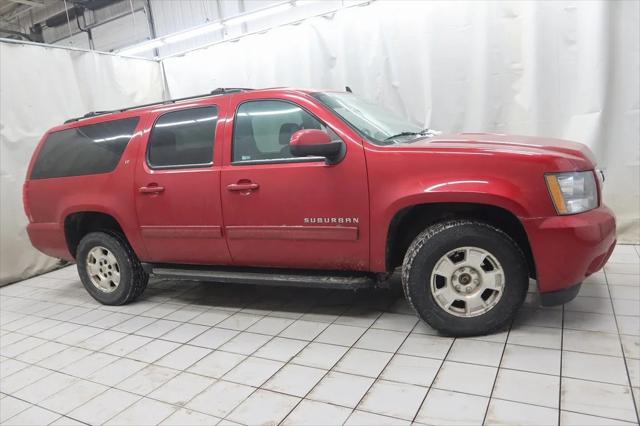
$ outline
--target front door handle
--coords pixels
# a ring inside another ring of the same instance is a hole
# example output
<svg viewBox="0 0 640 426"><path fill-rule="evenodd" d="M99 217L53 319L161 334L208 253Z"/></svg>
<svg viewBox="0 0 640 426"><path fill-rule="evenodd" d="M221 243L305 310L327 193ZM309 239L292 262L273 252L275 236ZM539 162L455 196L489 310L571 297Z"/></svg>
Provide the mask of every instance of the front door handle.
<svg viewBox="0 0 640 426"><path fill-rule="evenodd" d="M164 187L156 185L151 184L148 186L144 186L139 188L139 192L142 194L156 194L164 192Z"/></svg>
<svg viewBox="0 0 640 426"><path fill-rule="evenodd" d="M259 184L252 182L238 182L240 183L231 184L227 185L227 189L230 191L251 191L256 190L259 188Z"/></svg>

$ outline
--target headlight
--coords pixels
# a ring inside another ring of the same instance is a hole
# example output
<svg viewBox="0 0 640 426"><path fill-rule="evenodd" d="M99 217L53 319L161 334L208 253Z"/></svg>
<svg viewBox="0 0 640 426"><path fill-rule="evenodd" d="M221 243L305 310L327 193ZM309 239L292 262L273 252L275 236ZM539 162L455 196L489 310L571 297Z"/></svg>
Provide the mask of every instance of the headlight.
<svg viewBox="0 0 640 426"><path fill-rule="evenodd" d="M545 175L546 182L552 199L557 212L562 215L580 213L597 207L598 203L597 188L593 171L586 171L584 172L574 172L549 174Z"/></svg>

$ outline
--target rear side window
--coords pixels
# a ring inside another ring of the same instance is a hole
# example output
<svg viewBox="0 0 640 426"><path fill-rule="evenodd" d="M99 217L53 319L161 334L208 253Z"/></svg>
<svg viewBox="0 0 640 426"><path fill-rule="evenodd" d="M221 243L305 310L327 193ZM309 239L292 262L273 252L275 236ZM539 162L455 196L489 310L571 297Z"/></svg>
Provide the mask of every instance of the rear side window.
<svg viewBox="0 0 640 426"><path fill-rule="evenodd" d="M83 126L52 133L46 139L34 166L31 176L32 179L39 179L107 173L113 171L117 165L128 143L132 137L139 117L123 119Z"/></svg>
<svg viewBox="0 0 640 426"><path fill-rule="evenodd" d="M157 121L151 133L148 145L148 163L152 168L175 167L191 167L208 165L212 164L215 135L215 130L218 118L218 112L217 107L212 106L177 111L164 114Z"/></svg>

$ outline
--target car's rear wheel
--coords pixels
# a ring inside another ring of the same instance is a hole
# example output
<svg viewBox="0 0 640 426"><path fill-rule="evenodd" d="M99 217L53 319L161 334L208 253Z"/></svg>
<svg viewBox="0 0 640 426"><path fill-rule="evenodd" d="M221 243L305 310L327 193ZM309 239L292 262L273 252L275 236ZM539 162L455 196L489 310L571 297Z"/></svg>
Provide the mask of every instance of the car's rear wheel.
<svg viewBox="0 0 640 426"><path fill-rule="evenodd" d="M149 276L144 271L137 257L123 236L114 232L92 232L83 237L78 246L76 255L77 267L82 283L91 296L102 304L111 305L120 305L128 303L140 296L146 287Z"/></svg>
<svg viewBox="0 0 640 426"><path fill-rule="evenodd" d="M455 220L432 225L416 237L405 255L402 273L403 288L408 301L423 320L440 332L451 335L464 336L486 334L497 330L509 323L524 300L528 286L528 272L526 259L518 245L504 232L485 223L466 220Z"/></svg>

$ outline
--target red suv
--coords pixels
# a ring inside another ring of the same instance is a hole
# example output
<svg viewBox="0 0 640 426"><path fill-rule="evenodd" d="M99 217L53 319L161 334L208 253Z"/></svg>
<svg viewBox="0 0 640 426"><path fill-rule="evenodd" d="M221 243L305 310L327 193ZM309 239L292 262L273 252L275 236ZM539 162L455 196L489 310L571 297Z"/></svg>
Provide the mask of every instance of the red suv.
<svg viewBox="0 0 640 426"><path fill-rule="evenodd" d="M615 245L615 217L601 202L601 183L591 151L581 144L562 140L482 133L436 134L348 92L278 89L219 89L208 95L113 111L90 113L47 131L34 153L24 187L24 207L29 219L28 232L34 247L51 256L75 261L86 291L103 304L127 304L143 293L150 275L222 282L354 288L374 286L400 266L405 296L422 319L441 332L460 336L492 332L508 323L525 298L530 278L536 279L543 305L566 303L576 295L583 279L603 267Z"/></svg>

